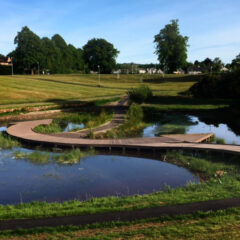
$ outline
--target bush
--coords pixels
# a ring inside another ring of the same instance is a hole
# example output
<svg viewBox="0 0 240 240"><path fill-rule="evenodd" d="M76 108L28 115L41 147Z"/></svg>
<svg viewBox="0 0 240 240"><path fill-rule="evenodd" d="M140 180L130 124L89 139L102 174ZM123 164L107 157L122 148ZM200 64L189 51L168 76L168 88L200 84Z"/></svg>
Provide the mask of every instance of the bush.
<svg viewBox="0 0 240 240"><path fill-rule="evenodd" d="M226 144L225 140L222 138L216 138L216 144Z"/></svg>
<svg viewBox="0 0 240 240"><path fill-rule="evenodd" d="M127 94L130 100L136 103L139 103L140 104L147 100L148 100L153 96L152 91L149 87L145 85L141 85L141 86L135 89L131 89L131 90L127 92Z"/></svg>
<svg viewBox="0 0 240 240"><path fill-rule="evenodd" d="M127 113L126 117L128 122L132 125L136 125L140 123L141 121L142 123L143 117L143 111L141 106L137 104L133 103L130 107Z"/></svg>
<svg viewBox="0 0 240 240"><path fill-rule="evenodd" d="M11 75L11 66L6 66L0 65L0 75Z"/></svg>

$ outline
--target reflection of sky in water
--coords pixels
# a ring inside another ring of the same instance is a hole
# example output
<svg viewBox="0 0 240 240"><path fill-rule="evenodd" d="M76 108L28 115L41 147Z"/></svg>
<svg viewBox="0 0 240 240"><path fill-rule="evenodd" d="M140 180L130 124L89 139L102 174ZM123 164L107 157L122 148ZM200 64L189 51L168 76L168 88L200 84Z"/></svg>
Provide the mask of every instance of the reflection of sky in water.
<svg viewBox="0 0 240 240"><path fill-rule="evenodd" d="M219 124L217 127L212 124L209 125L202 122L200 122L198 118L193 116L190 116L193 122L199 121L198 125L194 126L190 126L187 130L187 133L191 134L196 133L207 133L211 132L215 134L216 136L216 137L225 139L225 142L229 144L235 143L236 144L240 144L240 136L237 136L231 129L230 130L226 124Z"/></svg>
<svg viewBox="0 0 240 240"><path fill-rule="evenodd" d="M184 186L189 182L198 182L198 178L185 169L171 164L159 161L140 158L117 156L108 156L102 155L92 156L82 159L80 163L72 165L63 165L57 164L52 161L46 164L37 164L32 161L21 159L15 159L11 150L0 150L0 204L15 203L35 201L62 201L74 199L84 200L93 197L100 197L112 195L116 195L120 196L138 194L145 194L164 189L166 184L172 187ZM19 149L23 151L31 152L31 150Z"/></svg>
<svg viewBox="0 0 240 240"><path fill-rule="evenodd" d="M198 124L194 124L190 126L187 126L179 125L179 128L185 127L186 132L187 134L208 133L213 133L219 138L223 138L227 144L236 144L240 145L240 136L237 136L231 129L230 130L226 124L219 124L217 127L212 124L204 124L206 123L200 121L198 117L193 116L189 116L192 122L194 123L198 122ZM143 137L153 137L157 134L158 134L162 125L164 128L164 124L159 123L145 128L143 132ZM171 123L175 123L172 120ZM165 131L164 134L166 134Z"/></svg>
<svg viewBox="0 0 240 240"><path fill-rule="evenodd" d="M85 127L84 124L78 124L72 123L68 123L67 127L62 131L67 132L74 130L75 129L81 129Z"/></svg>
<svg viewBox="0 0 240 240"><path fill-rule="evenodd" d="M0 132L8 130L6 129L8 128L3 126L2 128L0 125Z"/></svg>

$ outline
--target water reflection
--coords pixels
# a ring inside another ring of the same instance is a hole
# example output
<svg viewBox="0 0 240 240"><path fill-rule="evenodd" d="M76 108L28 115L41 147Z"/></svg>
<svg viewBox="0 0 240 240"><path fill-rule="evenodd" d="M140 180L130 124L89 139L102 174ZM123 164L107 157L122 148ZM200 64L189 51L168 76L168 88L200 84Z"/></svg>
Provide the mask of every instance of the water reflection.
<svg viewBox="0 0 240 240"><path fill-rule="evenodd" d="M240 136L236 134L229 128L227 124L222 124L208 123L201 121L199 117L191 115L175 114L170 114L163 117L159 122L152 125L144 129L142 136L145 137L154 137L159 135L168 134L189 134L206 133L210 133L210 132L215 134L217 138L223 138L227 144L240 144Z"/></svg>
<svg viewBox="0 0 240 240"><path fill-rule="evenodd" d="M3 126L1 127L0 125L0 132L6 131L7 129L7 127Z"/></svg>
<svg viewBox="0 0 240 240"><path fill-rule="evenodd" d="M66 124L68 125L66 126L64 126L63 131L64 132L68 132L73 131L77 129L82 129L86 126L82 123L83 124L78 124L70 122Z"/></svg>
<svg viewBox="0 0 240 240"><path fill-rule="evenodd" d="M166 184L172 187L184 186L189 181L197 183L198 178L185 169L174 165L159 161L132 157L114 156L100 155L87 157L78 163L71 165L60 165L51 160L50 162L42 164L24 159L23 160L14 158L12 152L8 150L1 150L0 155L0 204L9 204L22 202L39 201L62 201L74 199L84 200L93 197L98 197L114 195L122 196L136 194L145 194L164 189ZM51 153L51 158L54 154L55 153Z"/></svg>

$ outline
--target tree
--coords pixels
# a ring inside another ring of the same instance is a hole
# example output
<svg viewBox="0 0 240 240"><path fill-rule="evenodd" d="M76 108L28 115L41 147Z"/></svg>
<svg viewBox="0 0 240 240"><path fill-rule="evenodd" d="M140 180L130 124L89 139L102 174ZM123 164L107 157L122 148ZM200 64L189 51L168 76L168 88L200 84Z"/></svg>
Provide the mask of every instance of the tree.
<svg viewBox="0 0 240 240"><path fill-rule="evenodd" d="M212 66L212 71L215 72L220 72L223 66L223 64L220 58L216 57L213 61Z"/></svg>
<svg viewBox="0 0 240 240"><path fill-rule="evenodd" d="M23 27L21 31L16 35L14 42L17 46L15 50L8 54L9 57L13 57L14 68L17 73L37 73L39 66L40 70L49 71L52 73L66 73L78 71L84 69L84 65L82 53L82 49L78 49L70 44L68 46L64 39L58 34L56 34L50 39L46 37L41 38L34 33L27 27Z"/></svg>
<svg viewBox="0 0 240 240"><path fill-rule="evenodd" d="M61 56L59 60L59 72L63 73L70 72L71 72L72 58L70 49L69 49L67 44L63 38L58 34L55 34L52 38L52 40L56 46L59 50L61 54Z"/></svg>
<svg viewBox="0 0 240 240"><path fill-rule="evenodd" d="M160 63L161 68L162 68L168 72L172 72L178 69L178 68L182 68L186 64L187 54L187 47L188 37L184 37L180 34L179 29L178 20L173 20L172 19L171 24L167 24L160 32L159 34L155 35L154 40L155 45L156 43L156 49L155 53L158 55L158 59Z"/></svg>
<svg viewBox="0 0 240 240"><path fill-rule="evenodd" d="M74 45L69 44L68 47L69 50L71 55L71 67L72 71L76 70L80 71L78 70L83 70L84 68L84 64L82 54L82 49L78 49L73 46Z"/></svg>
<svg viewBox="0 0 240 240"><path fill-rule="evenodd" d="M231 63L232 69L233 71L240 70L240 54L238 54L235 59L232 60L232 65Z"/></svg>
<svg viewBox="0 0 240 240"><path fill-rule="evenodd" d="M59 69L59 67L61 59L61 54L60 50L56 47L55 43L50 39L46 37L45 37L41 39L42 43L43 50L44 54L43 61L43 67L45 71L50 71L53 73L57 73L62 69Z"/></svg>
<svg viewBox="0 0 240 240"><path fill-rule="evenodd" d="M116 66L116 58L119 52L118 50L114 48L113 44L112 44L108 42L104 39L98 39L94 38L94 39L88 41L86 45L83 48L83 56L85 63L87 63L89 68L94 71L98 71L98 66L100 67L100 71L103 73L111 73L112 71Z"/></svg>
<svg viewBox="0 0 240 240"><path fill-rule="evenodd" d="M14 40L14 44L17 44L16 50L14 51L13 56L15 64L15 68L17 68L17 71L24 72L30 72L37 71L38 67L38 65L42 66L43 54L42 43L40 38L27 27L26 26L22 28L21 32L18 32L18 33Z"/></svg>

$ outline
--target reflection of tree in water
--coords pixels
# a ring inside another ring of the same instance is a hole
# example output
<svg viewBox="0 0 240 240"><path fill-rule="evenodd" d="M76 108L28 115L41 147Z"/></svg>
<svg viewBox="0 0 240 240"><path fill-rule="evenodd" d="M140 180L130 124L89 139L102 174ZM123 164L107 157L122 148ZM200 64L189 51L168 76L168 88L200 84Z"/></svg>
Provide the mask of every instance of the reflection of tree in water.
<svg viewBox="0 0 240 240"><path fill-rule="evenodd" d="M192 121L192 120L190 116L181 114L167 114L169 115L164 115L160 122L159 121L158 126L156 130L156 135L167 134L185 134L190 126L196 125L199 123Z"/></svg>
<svg viewBox="0 0 240 240"><path fill-rule="evenodd" d="M240 113L238 109L235 109L232 108L228 109L212 110L210 114L210 112L202 114L197 114L200 121L206 124L211 125L209 124L216 126L214 127L218 127L220 123L221 124L226 124L232 132L233 132L237 135L240 135L240 120L239 122L240 117Z"/></svg>
<svg viewBox="0 0 240 240"><path fill-rule="evenodd" d="M59 125L63 131L64 130L67 128L68 124L68 122L63 120L59 120Z"/></svg>

